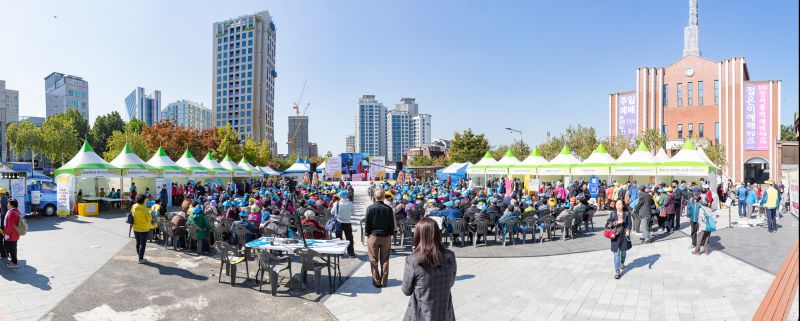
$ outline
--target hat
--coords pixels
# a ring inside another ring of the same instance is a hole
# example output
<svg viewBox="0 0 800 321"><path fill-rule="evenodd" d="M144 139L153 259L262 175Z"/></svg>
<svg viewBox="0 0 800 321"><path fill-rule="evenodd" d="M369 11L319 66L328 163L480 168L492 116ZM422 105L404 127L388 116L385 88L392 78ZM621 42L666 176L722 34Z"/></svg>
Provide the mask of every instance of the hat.
<svg viewBox="0 0 800 321"><path fill-rule="evenodd" d="M199 205L195 207L192 212L194 214L198 214L202 213L203 209L201 205Z"/></svg>
<svg viewBox="0 0 800 321"><path fill-rule="evenodd" d="M228 200L227 200L223 202L223 206L226 207L226 208L231 206L231 202Z"/></svg>
<svg viewBox="0 0 800 321"><path fill-rule="evenodd" d="M155 201L150 201L147 203L146 204L147 207L151 207L151 206L155 205Z"/></svg>
<svg viewBox="0 0 800 321"><path fill-rule="evenodd" d="M349 196L348 192L344 191L343 191L338 194L340 198L341 197L347 197Z"/></svg>
<svg viewBox="0 0 800 321"><path fill-rule="evenodd" d="M565 208L570 208L570 204L569 202L565 202L562 206Z"/></svg>
<svg viewBox="0 0 800 321"><path fill-rule="evenodd" d="M668 186L663 189L663 190L669 193L670 192L672 192L672 188Z"/></svg>
<svg viewBox="0 0 800 321"><path fill-rule="evenodd" d="M309 205L313 205L317 202L313 199L310 199L307 203Z"/></svg>
<svg viewBox="0 0 800 321"><path fill-rule="evenodd" d="M448 207L453 207L454 203L451 201L447 201L449 202L445 202L444 205Z"/></svg>
<svg viewBox="0 0 800 321"><path fill-rule="evenodd" d="M252 211L250 212L258 212L260 211L260 207L256 205L252 205L254 206L251 206L250 210Z"/></svg>
<svg viewBox="0 0 800 321"><path fill-rule="evenodd" d="M555 198L550 198L548 201L548 205L552 207L555 206L556 206L557 202Z"/></svg>
<svg viewBox="0 0 800 321"><path fill-rule="evenodd" d="M304 216L308 219L310 219L314 217L315 215L314 211L308 210L304 212Z"/></svg>
<svg viewBox="0 0 800 321"><path fill-rule="evenodd" d="M764 184L771 185L775 184L773 183L775 182L771 179L768 179L764 181ZM2 192L1 190L0 192Z"/></svg>

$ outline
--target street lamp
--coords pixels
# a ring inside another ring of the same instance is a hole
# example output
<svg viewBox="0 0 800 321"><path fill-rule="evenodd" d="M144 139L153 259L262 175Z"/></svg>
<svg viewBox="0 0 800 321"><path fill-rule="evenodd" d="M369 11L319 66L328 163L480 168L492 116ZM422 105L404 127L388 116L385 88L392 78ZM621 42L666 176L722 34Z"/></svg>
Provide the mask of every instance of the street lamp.
<svg viewBox="0 0 800 321"><path fill-rule="evenodd" d="M520 142L524 141L523 140L522 135L522 131L507 127L508 128L504 128L509 131L518 133L520 136Z"/></svg>

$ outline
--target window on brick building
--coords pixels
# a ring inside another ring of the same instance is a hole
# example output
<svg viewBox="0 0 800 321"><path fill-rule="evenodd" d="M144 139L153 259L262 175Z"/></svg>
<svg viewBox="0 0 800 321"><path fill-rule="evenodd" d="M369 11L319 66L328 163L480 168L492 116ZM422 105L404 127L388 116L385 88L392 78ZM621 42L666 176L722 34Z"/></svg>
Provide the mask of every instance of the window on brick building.
<svg viewBox="0 0 800 321"><path fill-rule="evenodd" d="M703 105L703 95L704 97L703 90L703 81L698 81L698 105L701 106Z"/></svg>
<svg viewBox="0 0 800 321"><path fill-rule="evenodd" d="M689 123L688 126L688 137L691 138L693 137L693 123Z"/></svg>
<svg viewBox="0 0 800 321"><path fill-rule="evenodd" d="M693 105L693 84L692 82L688 82L687 85L687 102L689 106Z"/></svg>
<svg viewBox="0 0 800 321"><path fill-rule="evenodd" d="M698 126L698 136L701 138L705 137L704 136L704 123L699 123Z"/></svg>
<svg viewBox="0 0 800 321"><path fill-rule="evenodd" d="M715 143L719 144L720 132L720 124L719 122L715 122Z"/></svg>
<svg viewBox="0 0 800 321"><path fill-rule="evenodd" d="M683 126L682 124L678 124L677 127L677 138L679 139L683 139Z"/></svg>
<svg viewBox="0 0 800 321"><path fill-rule="evenodd" d="M682 106L683 99L682 94L683 96L683 88L682 83L678 83L677 86L677 106L680 107Z"/></svg>
<svg viewBox="0 0 800 321"><path fill-rule="evenodd" d="M667 107L668 99L668 85L666 84L663 85L662 94L662 103L663 107Z"/></svg>
<svg viewBox="0 0 800 321"><path fill-rule="evenodd" d="M668 138L668 125L664 124L666 125L662 125L662 135L666 138Z"/></svg>
<svg viewBox="0 0 800 321"><path fill-rule="evenodd" d="M715 104L719 104L719 80L714 80L714 102Z"/></svg>

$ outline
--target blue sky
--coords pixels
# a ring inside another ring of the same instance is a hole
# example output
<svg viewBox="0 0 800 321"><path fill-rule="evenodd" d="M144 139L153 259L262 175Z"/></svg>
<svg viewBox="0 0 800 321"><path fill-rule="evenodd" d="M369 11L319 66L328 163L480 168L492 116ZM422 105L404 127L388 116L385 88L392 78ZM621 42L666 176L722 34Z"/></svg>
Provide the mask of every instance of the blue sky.
<svg viewBox="0 0 800 321"><path fill-rule="evenodd" d="M287 151L286 119L306 77L309 81L302 102L310 102L310 140L319 143L320 153L344 151L344 137L354 131L354 113L359 96L372 93L389 108L403 97L416 97L422 112L433 114L433 138L450 138L454 131L469 128L486 133L493 145L507 143L517 136L503 128L522 128L525 140L535 145L543 141L547 131L558 133L571 123L596 127L601 135L608 135L608 93L634 89L636 66L666 66L681 57L683 29L688 19L688 0L660 1L360 1L149 1L14 1L5 4L0 12L0 30L4 30L0 55L0 79L6 80L8 88L20 90L20 115L44 115L44 77L54 71L82 76L90 82L90 119L117 109L127 120L123 98L137 86L162 90L163 106L177 99L192 99L211 107L212 23L266 8L277 23L276 139L281 153ZM699 1L700 43L703 56L715 60L736 56L746 57L752 80L783 79L782 123L788 123L798 104L798 1Z"/></svg>

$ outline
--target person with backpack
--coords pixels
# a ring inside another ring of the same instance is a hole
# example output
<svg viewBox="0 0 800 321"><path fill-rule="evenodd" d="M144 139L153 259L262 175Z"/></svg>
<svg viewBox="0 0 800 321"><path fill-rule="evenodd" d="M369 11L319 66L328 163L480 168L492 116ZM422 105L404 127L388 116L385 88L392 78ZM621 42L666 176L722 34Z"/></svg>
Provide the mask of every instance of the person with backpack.
<svg viewBox="0 0 800 321"><path fill-rule="evenodd" d="M697 235L698 240L696 242L695 248L692 254L699 255L701 246L704 248L704 253L709 256L710 248L708 243L711 233L716 230L716 218L711 214L704 208L700 208L698 215L698 222L700 231Z"/></svg>
<svg viewBox="0 0 800 321"><path fill-rule="evenodd" d="M14 269L18 268L17 244L21 235L25 235L28 229L27 224L18 209L18 201L12 197L8 202L9 209L6 215L2 229L5 250L11 258L11 262L7 264L7 268Z"/></svg>

